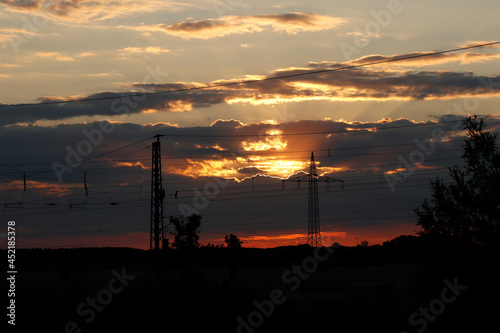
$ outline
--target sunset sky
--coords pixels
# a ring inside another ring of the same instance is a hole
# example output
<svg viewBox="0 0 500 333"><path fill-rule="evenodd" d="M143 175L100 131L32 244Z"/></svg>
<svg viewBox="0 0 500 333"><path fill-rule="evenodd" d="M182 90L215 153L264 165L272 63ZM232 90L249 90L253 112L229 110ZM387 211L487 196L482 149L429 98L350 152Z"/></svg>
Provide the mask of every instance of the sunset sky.
<svg viewBox="0 0 500 333"><path fill-rule="evenodd" d="M151 149L154 134L162 134L163 186L166 190L165 217L198 212L202 217L200 242L220 244L227 233L237 234L247 247L267 247L307 243L308 184L281 180L307 173L312 150L321 175L344 180L343 190L338 182L319 183L320 215L323 244L355 245L365 240L373 245L418 230L413 210L430 196L429 179L448 178L446 169L460 161L464 133L461 121L468 113L483 116L488 130L500 131L500 44L428 56L434 52L499 41L498 0L463 1L397 0L322 1L247 1L243 0L151 1L121 0L72 1L0 0L0 210L6 227L8 220L16 220L19 246L34 247L126 246L149 248ZM88 197L83 186L86 171Z"/></svg>

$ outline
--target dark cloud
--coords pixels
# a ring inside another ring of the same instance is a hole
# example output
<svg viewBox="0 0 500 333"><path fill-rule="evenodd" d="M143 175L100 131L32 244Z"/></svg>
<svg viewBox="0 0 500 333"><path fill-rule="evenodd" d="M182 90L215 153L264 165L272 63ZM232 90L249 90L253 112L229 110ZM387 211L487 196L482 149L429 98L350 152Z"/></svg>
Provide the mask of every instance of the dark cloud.
<svg viewBox="0 0 500 333"><path fill-rule="evenodd" d="M238 173L242 174L253 175L255 175L260 173L264 173L264 171L254 167L244 167L240 169L239 168Z"/></svg>
<svg viewBox="0 0 500 333"><path fill-rule="evenodd" d="M316 15L305 13L294 12L294 13L277 14L259 15L251 16L258 19L265 19L274 20L278 22L289 24L298 25L302 25L311 26L316 24L318 16L320 15Z"/></svg>
<svg viewBox="0 0 500 333"><path fill-rule="evenodd" d="M121 116L125 117L130 114L145 112L150 110L157 111L183 112L192 110L192 108L201 108L216 104L224 103L226 96L220 92L202 91L156 95L144 95L144 92L133 91L124 93L106 92L93 94L88 96L81 101L75 102L52 104L44 104L44 102L53 102L53 99L41 98L41 103L37 105L19 106L12 108L6 107L0 108L0 125L6 125L18 123L33 123L39 120L62 120L74 117L83 116ZM93 99L105 98L102 100L95 100ZM168 89L168 85L163 86Z"/></svg>
<svg viewBox="0 0 500 333"><path fill-rule="evenodd" d="M130 0L111 1L107 0L95 0L91 1L73 0L62 1L54 0L0 0L0 3L16 11L35 12L48 18L75 23L88 23L96 19L103 20L113 18L120 16L126 16L140 12L150 12L165 8L178 9L181 4L162 1L150 1L146 2L142 1Z"/></svg>
<svg viewBox="0 0 500 333"><path fill-rule="evenodd" d="M7 6L21 8L29 8L27 9L39 8L40 4L40 1L26 0L0 0L0 3Z"/></svg>
<svg viewBox="0 0 500 333"><path fill-rule="evenodd" d="M395 232L390 237L416 229L413 211L429 194L428 180L442 177L446 180L446 167L460 162L462 117L446 115L441 120L450 123L383 130L389 127L415 125L413 121L406 119L386 119L376 122L301 121L278 124L257 124L243 125L234 120L218 121L212 126L179 128L165 124L144 125L116 123L113 131L104 135L100 141L96 132L103 123L63 125L52 127L30 126L0 126L0 141L5 143L0 167L1 209L6 217L22 222L26 230L22 241L47 239L46 246L59 243L50 232L65 232L65 237L84 237L69 246L84 246L98 235L110 235L117 241L131 229L144 231L143 247L148 247L150 169L152 136L163 133L162 148L163 185L166 190L165 216L182 214L187 209L198 209L203 218L201 235L203 244L209 239L223 239L225 234L234 233L240 236L307 233L307 186L289 182L283 189L281 180L263 176L240 182L218 183L212 178L219 169L234 169L241 179L258 173L273 176L272 172L259 166L277 166L290 160L303 161L307 170L310 151L314 150L320 172L327 171L326 175L345 180L343 191L338 184L319 183L321 222L324 239L329 232L344 232L346 237L329 241L347 242L351 238L360 241L359 229L380 228L382 221L386 232ZM298 136L282 136L288 147L283 151L270 150L261 152L242 151L241 143L245 141L266 141L264 136L250 137L246 135L280 129L282 134L324 131L339 133ZM87 157L100 156L76 165L72 172L65 174L63 183L59 183L50 165L54 161L65 162L69 147L76 151L83 140L89 141L89 132L99 144L92 145L92 151ZM487 118L485 123L488 129L500 130L499 118ZM395 192L391 190L383 173L388 171L396 172L393 177ZM443 131L439 138L453 141L429 143L428 139L436 136L437 130ZM106 155L100 155L149 137L146 141ZM85 196L83 180L86 170L89 195ZM23 193L22 172L27 174L27 191ZM196 168L207 168L208 173L196 177ZM203 194L210 195L211 200L201 201ZM202 135L206 137L186 137L186 135ZM130 243L119 243L115 246L125 246ZM14 207L7 203L21 203Z"/></svg>
<svg viewBox="0 0 500 333"><path fill-rule="evenodd" d="M498 59L500 55L496 54L474 53L470 52L462 53L450 53L434 54L434 52L414 52L405 54L385 56L387 55L370 55L348 62L351 65L359 65L376 63L381 62L395 62L395 66L411 66L418 67L443 64L447 63L460 61L462 63L467 63L479 61L479 62L484 61ZM324 63L323 66L328 65L328 63Z"/></svg>
<svg viewBox="0 0 500 333"><path fill-rule="evenodd" d="M471 72L391 70L385 68L354 68L317 73L313 75L305 75L313 69L335 69L342 65L337 63L311 63L309 67L276 70L267 75L265 80L244 84L236 84L244 79L222 80L214 81L213 86L197 83L131 84L129 92L102 92L89 95L81 101L56 104L46 104L42 102L53 102L54 98L41 98L38 105L17 106L1 105L0 110L0 126L19 123L33 123L39 120L61 120L81 116L119 116L144 112L184 112L199 108L206 108L215 105L242 102L256 105L317 100L330 101L343 101L374 100L378 101L393 100L405 101L410 100L462 98L500 96L500 75L475 75ZM380 59L381 55L358 59L360 62ZM146 92L153 93L145 96Z"/></svg>
<svg viewBox="0 0 500 333"><path fill-rule="evenodd" d="M76 151L81 141L99 141L92 145L92 151L85 158L102 154L115 148L159 134L167 135L162 140L169 159L174 159L185 167L189 166L188 160L234 160L238 157L244 158L237 169L246 173L256 170L264 174L266 170L253 165L244 165L252 155L263 157L283 154L284 159L308 158L308 150L318 150L318 156L326 156L328 150L333 160L324 159L321 166L330 167L346 166L353 169L370 165L371 153L383 153L387 156L376 157L379 162L387 163L397 161L397 153L409 147L387 148L395 143L409 143L411 150L419 147L411 145L415 139L424 141L432 137L434 128L440 128L449 136L457 136L456 132L462 129L461 117L445 116L446 121L453 121L449 124L439 124L404 128L415 125L413 121L402 119L395 120L387 119L375 122L300 121L278 124L254 124L246 125L234 120L224 121L220 120L210 126L180 128L166 124L142 125L123 123L98 122L86 124L66 124L53 127L31 126L9 126L0 128L0 141L13 143L5 146L3 163L31 173L51 168L52 161L60 161L63 165L68 152L68 147ZM117 159L123 162L135 162L145 160L148 166L150 152L145 149L150 143L146 142L129 149L97 159L97 161L82 162L78 170L95 168L95 163ZM242 142L265 142L267 138L275 138L263 135L273 130L280 130L282 134L325 132L324 134L313 135L281 136L281 140L287 143L286 150L252 151L242 150ZM452 144L437 142L435 148L460 147L460 142ZM486 119L487 126L494 129L500 124L496 118ZM119 157L144 146L144 150L136 153L129 159ZM96 134L102 125L114 128L110 133ZM383 129L402 126L403 129ZM128 168L125 173L130 174ZM180 166L175 170L181 170Z"/></svg>
<svg viewBox="0 0 500 333"><path fill-rule="evenodd" d="M230 26L227 24L222 22L218 22L213 20L203 20L205 21L187 22L181 22L177 23L167 26L162 26L165 30L174 32L176 31L180 31L192 33L197 33L204 30L207 30L223 28L227 28Z"/></svg>

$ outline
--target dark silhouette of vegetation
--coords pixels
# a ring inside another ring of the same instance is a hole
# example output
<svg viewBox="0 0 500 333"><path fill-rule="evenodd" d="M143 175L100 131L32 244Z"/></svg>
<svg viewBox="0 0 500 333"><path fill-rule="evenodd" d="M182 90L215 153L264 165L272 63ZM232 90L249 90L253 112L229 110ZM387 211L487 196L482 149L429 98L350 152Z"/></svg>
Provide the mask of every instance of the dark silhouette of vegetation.
<svg viewBox="0 0 500 333"><path fill-rule="evenodd" d="M203 246L202 244L201 248L221 248L224 246L221 244L212 244L209 242L208 241L207 245Z"/></svg>
<svg viewBox="0 0 500 333"><path fill-rule="evenodd" d="M359 244L357 245L364 248L368 247L369 243L368 241L363 241Z"/></svg>
<svg viewBox="0 0 500 333"><path fill-rule="evenodd" d="M242 247L243 242L235 235L234 234L230 234L225 236L224 240L228 248L233 249L243 248Z"/></svg>
<svg viewBox="0 0 500 333"><path fill-rule="evenodd" d="M484 131L485 126L482 119L478 120L476 116L465 118L464 124L468 134L465 140L463 158L467 164L463 167L455 166L449 168L449 173L452 179L451 183L445 183L439 179L431 181L432 199L430 203L426 199L420 207L414 210L418 218L418 225L422 226L423 230L422 234L431 234L458 238L469 242L487 245L499 244L500 236L500 155L496 142L498 134Z"/></svg>
<svg viewBox="0 0 500 333"><path fill-rule="evenodd" d="M446 311L429 324L428 332L483 332L495 326L497 308L484 301L485 297L496 299L500 298L496 270L499 251L474 244L464 247L462 242L443 244L442 238L428 234L420 236L408 235L400 236L381 245L369 245L365 247L332 245L332 253L327 259L325 249L318 251L308 245L286 246L267 249L243 248L234 251L218 246L204 246L190 253L196 253L195 260L186 261L186 251L175 248L165 252L161 260L169 260L169 265L158 265L158 256L154 251L126 248L33 249L17 249L16 254L23 265L23 274L18 274L19 287L16 291L16 307L21 315L15 325L23 332L57 332L70 331L67 327L93 332L126 331L154 331L166 314L184 324L185 331L251 332L240 328L238 318L254 318L258 310L264 321L254 332L310 332L312 327L324 331L331 330L333 324L338 332L414 332L417 328L409 326L409 319L412 314L442 294L444 278L451 282L458 278L458 283L469 287L451 304L446 304ZM93 299L99 304L108 300L105 290L119 287L120 280L111 270L136 277L127 286L112 295L112 300L99 311L89 306L77 309L79 305ZM270 312L270 291L282 290L287 302L274 305L274 312L268 317L260 311ZM96 314L95 320L87 324L88 312L91 308ZM313 259L319 255L325 259L312 266ZM0 255L7 256L7 250L0 250ZM39 306L42 299L47 306ZM440 251L441 247L450 250Z"/></svg>
<svg viewBox="0 0 500 333"><path fill-rule="evenodd" d="M195 249L200 247L199 240L199 229L201 222L201 216L194 214L187 217L186 216L178 217L171 217L170 222L174 226L175 230L172 234L174 238L172 245L174 248L181 249Z"/></svg>

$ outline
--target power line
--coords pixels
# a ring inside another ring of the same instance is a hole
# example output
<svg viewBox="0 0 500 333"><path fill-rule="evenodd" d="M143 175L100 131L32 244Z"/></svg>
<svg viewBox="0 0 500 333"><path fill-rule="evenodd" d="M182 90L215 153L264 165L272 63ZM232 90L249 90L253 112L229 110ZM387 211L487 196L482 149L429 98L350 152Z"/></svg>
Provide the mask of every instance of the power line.
<svg viewBox="0 0 500 333"><path fill-rule="evenodd" d="M390 62L439 54L460 50L476 47L481 47L500 43L499 42L485 44L445 51L437 52L430 54L394 59L367 64L331 69L295 74L280 76L258 80L250 80L238 82L233 82L229 84L213 85L191 89L179 90L182 91L196 90L242 84L248 84L256 82L263 81L282 79L293 77L316 74L350 68L361 67L381 63ZM311 135L342 133L347 133L352 132L349 130L342 130L338 131L329 131L296 133L285 133L277 135L273 134L209 135L191 135L171 134L165 135L171 137L212 137L216 138L221 137L241 137L258 136L262 137L271 136L288 136ZM97 210L115 208L136 208L147 206L142 200L125 200L119 202L120 204L127 203L127 206L111 206L111 201L98 203L96 202L86 202L79 205L84 206L91 210ZM88 163L92 162L101 163L103 162L96 159L130 147L137 144L153 138L149 137L140 141L129 144L88 158L81 161L81 163ZM432 122L398 126L377 127L378 130L416 127L419 126L426 126L450 123L454 123L457 121L449 121L447 122ZM228 192L223 195L229 198L218 198L217 201L237 200L248 199L248 196L244 197L245 192ZM268 222L266 223L245 223L210 225L203 225L203 227L211 228L221 226L263 224L292 223L303 223L302 219L301 221ZM347 192L381 190L381 187L366 187L369 185L378 185L376 181L372 182L364 182L365 187L360 188L352 188L344 190ZM378 155L406 153L407 152L371 152L373 153L339 154L335 154L336 157L367 155ZM304 193L287 194L258 196L255 201L263 199L272 200L284 196L299 195L303 195ZM95 170L106 169L102 166L119 160L115 158L107 160L102 164L89 169L75 168L75 171L84 170ZM93 99L81 99L83 100L61 101L54 103L40 103L31 105L54 104L59 104L89 101ZM392 144L390 145L368 146L363 148L369 148L392 147L401 146L407 144ZM428 184L405 184L398 187L405 187L428 186ZM261 154L288 154L302 152L298 151L296 152L266 152ZM361 147L354 147L352 148L340 148L332 149L333 152L344 150L361 149ZM22 166L20 165L1 165L19 173L20 171L13 166ZM52 169L34 173L28 176L33 178L41 174L52 170ZM371 218L356 217L355 219L378 219L391 218L393 217L369 217ZM151 95L171 93L176 91L163 91L165 92L148 93L145 95ZM117 223L121 223L120 222L109 222L89 224L88 225L102 225ZM84 227L88 224L84 225L66 225L61 227ZM14 214L14 216L35 215L41 214L39 212L31 214ZM144 149L141 149L118 158L123 158L134 154ZM146 228L134 229L125 229L121 228L115 231L136 230L143 230ZM345 221L354 219L336 219L325 222ZM437 151L447 151L451 152L459 149L438 150ZM259 193L266 192L271 193L275 191L270 189ZM101 191L97 193L109 195L108 192ZM31 104L19 104L13 106L25 106ZM368 168L380 167L381 165L369 166ZM41 209L39 208L32 208L28 207L27 210ZM246 155L256 155L256 153L247 153ZM94 100L105 99L112 99L111 98L99 98ZM420 179L412 178L412 181L417 181ZM5 104L0 107L10 107ZM102 207L102 205L110 205L109 207ZM379 176L365 176L374 178ZM56 213L52 211L47 214L53 214ZM279 215L293 215L284 213ZM399 163L385 165L398 165ZM116 230L103 230L109 232ZM1 181L0 183L4 183L9 181ZM399 218L408 216L396 216ZM66 210L59 213L69 212ZM124 161L130 161L133 159L128 159ZM183 197L186 199L194 197ZM180 164L170 164L174 166ZM389 210L379 210L380 212ZM354 184L358 186L363 184ZM134 194L139 192L130 192ZM199 157L204 155L197 155ZM23 179L21 177L16 179Z"/></svg>
<svg viewBox="0 0 500 333"><path fill-rule="evenodd" d="M500 44L500 40L496 42L493 42L468 46L446 50L408 56L404 56L361 64L327 69L316 70L300 73L281 75L259 79L253 79L213 84L208 84L204 86L184 88L165 91L153 92L147 92L141 93L143 96L158 95L183 92L204 90L208 89L233 86L240 85L244 85L267 81L280 80L297 77L320 74L325 73L370 66L381 64L426 57L430 57L443 54L465 50L469 49L485 47L493 45ZM85 98L61 101L54 101L38 103L29 103L10 105L0 105L0 108L11 107L19 107L47 105L90 102L116 99L116 96L102 96L104 97ZM130 93L128 94L123 94L119 97L131 97L136 95L138 93Z"/></svg>
<svg viewBox="0 0 500 333"><path fill-rule="evenodd" d="M116 148L100 154L95 155L91 157L84 159L83 159L79 162L82 163L87 162L96 158L104 156L130 147L148 140L150 140L154 137L149 137L117 148ZM53 170L55 169L51 168L28 175L30 177L50 172L55 171ZM8 180L0 181L0 184L10 182L16 180L23 179L23 177L19 177L12 179ZM66 165L62 165L64 166L68 166L67 163Z"/></svg>
<svg viewBox="0 0 500 333"><path fill-rule="evenodd" d="M82 160L80 163L86 163L97 158L125 149L148 140L150 140L154 137L149 137L111 150ZM410 125L392 126L377 128L377 130L382 130L406 128L412 127L436 125L450 123L454 123L457 121L444 121L438 122L423 123ZM208 136L204 135L183 135L165 134L165 136L186 137L238 137L261 136L274 136L276 135L264 134L240 135L212 135ZM325 131L301 133L285 133L278 135L281 136L308 135L328 134L343 133L356 133L348 130L339 130L337 131ZM29 174L26 176L31 177L53 171L54 169L53 168ZM24 178L20 176L7 180L0 181L0 184L22 179ZM72 171L79 170L87 170L84 168L77 168L72 169ZM130 154L124 156L127 156L142 151L138 150ZM492 115L486 117L498 117L498 115ZM3 164L3 166L10 167L15 165L7 165ZM104 164L107 164L111 161L107 160ZM336 150L345 149L343 148L339 148ZM99 169L99 167L95 167L94 169ZM335 156L343 156L337 154ZM355 156L355 154L351 154L349 155ZM379 145L381 148L383 145Z"/></svg>
<svg viewBox="0 0 500 333"><path fill-rule="evenodd" d="M218 157L222 157L227 156L231 157L248 156L273 155L285 155L306 153L310 153L310 150L295 150L293 151L265 151L243 152L221 152L206 154L201 154L180 156L162 157L162 160L192 159L216 155ZM342 148L338 147L326 149L314 149L315 152L321 152L330 153L330 156L317 156L321 157L350 156L348 155L339 155L334 153L337 151L378 148L394 147L411 146L415 146L415 142L409 142L411 143L390 144L347 147ZM135 154L144 150L145 149L141 149L120 157L103 160L83 161L80 163L99 163L108 164L114 162L147 161L151 158L121 159L121 158ZM17 173L24 171L17 169L13 167L48 165L51 163L42 162L40 163L28 163L6 164L0 164L0 166L13 169ZM463 142L463 139L458 139L441 142L436 142L436 144L446 144L450 143ZM85 170L89 171L97 167L93 167L88 169L77 168L73 170L75 171ZM374 153L360 153L360 155L372 154ZM446 151L444 150L434 150L437 151ZM382 154L387 154L391 152L385 153Z"/></svg>
<svg viewBox="0 0 500 333"><path fill-rule="evenodd" d="M74 226L61 225L57 226L48 226L38 227L46 230L43 232L24 233L23 235L27 236L51 234L81 233L98 232L96 233L107 232L121 231L142 230L146 231L146 228L127 228L109 229L89 230L67 231L47 231L47 229L74 227ZM237 226L260 225L289 224L304 223L304 220L289 220L285 221L249 222L224 223L214 224L202 223L201 228L207 228ZM323 221L327 223L363 220L382 220L406 218L415 218L415 214L411 215L391 215L372 217L361 217L330 219ZM112 224L119 224L126 222L136 221L136 219L130 219L128 220L112 221L100 223L94 223L75 226L83 228L90 226L100 226ZM353 214L367 212L376 212L389 211L387 210L373 210L371 211L367 210L365 211L357 211L343 212L343 214ZM400 209L396 211L409 211ZM213 217L217 215L209 215Z"/></svg>
<svg viewBox="0 0 500 333"><path fill-rule="evenodd" d="M204 215L203 218L206 219L217 217L241 217L239 216L247 217L251 216L255 217L259 217L266 216L270 215L274 217L279 216L288 216L305 215L308 213L274 213L270 214L266 213L256 213L252 214L216 214ZM118 224L122 224L128 222L137 222L137 219L125 219L127 220L119 219L121 220L104 222L88 223L77 225L71 225L65 224L45 226L40 226L40 228L48 229L61 228L83 227L100 225ZM373 210L364 210L344 211L326 212L322 212L323 215L336 214L342 214L347 215L351 214L355 215L361 213L369 213L392 212L400 211L402 212L406 212L410 209L377 209ZM210 227L215 225L208 224L204 224L205 227ZM363 219L363 217L356 217L356 219ZM226 225L225 223L220 225Z"/></svg>
<svg viewBox="0 0 500 333"><path fill-rule="evenodd" d="M265 133L263 134L245 134L211 135L187 134L164 134L165 137L195 138L230 138L253 137L257 136L260 137L269 137L292 136L321 135L328 134L351 133L355 133L358 131L354 131L346 129L347 130L324 131L312 132L292 133L270 134ZM454 120L452 121L444 121L436 122L420 123L409 125L394 126L380 127L376 127L377 131L403 128L407 128L436 125L452 123L456 123L458 121ZM482 117L484 118L489 118L498 117L498 115L491 115L487 116Z"/></svg>
<svg viewBox="0 0 500 333"><path fill-rule="evenodd" d="M143 181L137 184L115 185L119 181L109 181L114 185L101 185L107 181L99 181L100 186L91 183L90 187L95 198L95 193L124 193L123 188L126 187L141 187L146 185ZM395 163L373 165L350 165L349 167L356 170L363 169L370 169L388 167L401 166L400 161ZM354 176L342 176L346 180L356 180L379 179L385 174L381 169L381 173L376 175ZM167 182L168 186L183 184L202 184L207 183L208 180L194 180L190 181L185 181ZM439 170L443 170L448 169L448 166L444 167L438 167L427 170L419 170L418 173L428 173L432 174ZM428 164L437 161L450 160L455 160L459 158L458 156L454 157L433 159L424 161ZM94 190L100 188L119 188L121 192L99 191ZM74 190L82 190L81 186L65 187L64 189L69 191ZM54 180L53 178L30 177L31 179ZM252 185L239 185L239 188L250 188ZM38 188L38 190L43 191L46 189L50 190L50 188ZM273 186L275 185L258 185L261 187ZM5 193L0 195L5 196L9 196L10 194ZM178 190L180 194L186 190ZM135 191L134 191L128 193L138 193L140 192ZM409 171L407 170L403 170L403 174ZM415 180L415 175L411 177ZM343 172L348 172L351 170L347 170ZM10 191L15 191L15 189L11 189Z"/></svg>
<svg viewBox="0 0 500 333"><path fill-rule="evenodd" d="M67 209L62 212L72 212L79 211L79 209L84 208L89 211L107 209L125 209L133 207L140 207L149 205L149 200L142 200L136 199L134 200L126 200L126 201L91 203L93 202L85 203L86 202L72 204L75 208L67 210L70 205L69 203L61 204L57 203L56 206L50 208L45 206L38 208L24 208L23 211L28 210ZM269 193L280 192L283 190L275 189L258 191L259 196L253 198L257 200L275 198L301 196L305 195L305 192L297 191L299 192L262 195L262 193ZM219 194L217 198L213 201L222 202L240 200L246 200L252 197L247 196L241 196L250 192L246 191L240 191L238 192L228 192ZM341 192L355 192L362 191L385 190L386 186L380 187L380 181L375 181L370 183L365 182L361 185L376 185L376 187L344 188ZM171 199L176 201L169 203L171 204L189 204L193 202L184 200L197 197L193 195L180 198L181 200ZM425 186L429 186L428 182L423 184L399 185L398 188L408 188ZM319 191L319 193L340 193L340 190L328 190L326 191ZM34 215L29 213L27 214L12 214L7 216L17 216ZM9 208L4 209L4 214L9 211ZM96 207L96 206L108 205L106 207ZM26 202L24 204L28 204L31 202Z"/></svg>
<svg viewBox="0 0 500 333"><path fill-rule="evenodd" d="M336 154L333 156L318 156L319 158L330 157L342 157L365 156L393 155L400 154L407 154L412 152L406 151L397 151L393 152L372 152L366 153L344 154ZM80 168L74 169L74 171L81 171L113 169L129 169L133 167L142 167L137 165L138 166L122 166L100 167L101 166L90 168L92 169ZM456 148L458 149L437 149L432 152L448 152L463 151L463 149ZM167 165L168 167L177 166L190 166L190 163L171 163ZM131 159L127 160L123 160L123 162L137 162L144 161L147 159ZM104 163L107 164L117 162L116 160L115 161L111 161ZM250 161L246 161L246 163L253 163ZM278 160L287 160L282 158L281 158ZM233 157L238 157L237 155Z"/></svg>
<svg viewBox="0 0 500 333"><path fill-rule="evenodd" d="M143 199L128 199L130 200L119 199L120 195L130 198L134 194L141 194L136 191L123 193L123 191L119 192L97 192L97 196L94 191L93 201L86 200L83 195L74 199L84 201L79 203L71 203L71 198L65 199L62 203L60 199L39 199L27 201L25 200L18 204L23 206L24 210L47 209L49 206L54 209L67 207L71 206L76 207L83 207L91 209L93 207L105 205L110 206L118 206L126 208L130 206L122 206L148 201ZM213 201L226 201L225 197L229 197L232 200L253 198L248 186L243 191L242 188L231 190L226 190ZM380 177L372 177L373 181L364 180L362 183L349 183L349 190L355 191L370 190L385 190L378 186L381 184ZM169 198L169 204L188 204L190 199L196 198L196 195L179 195L177 199ZM405 183L412 183L412 186L419 186L428 185L428 181L424 184L413 184L418 183L422 180L429 181L428 176L422 177L413 176L411 179L405 179ZM276 185L272 184L272 186L260 186L269 188L255 192L261 195L264 193L275 193L283 190ZM269 197L282 197L281 193ZM185 192L193 192L191 191L175 191L180 193ZM32 205L40 206L38 207L28 207ZM374 185L378 187L366 187ZM101 200L99 203L95 200ZM237 209L241 209L240 205ZM8 207L5 211L9 211ZM359 187L361 184L363 187ZM298 195L303 192L299 192Z"/></svg>

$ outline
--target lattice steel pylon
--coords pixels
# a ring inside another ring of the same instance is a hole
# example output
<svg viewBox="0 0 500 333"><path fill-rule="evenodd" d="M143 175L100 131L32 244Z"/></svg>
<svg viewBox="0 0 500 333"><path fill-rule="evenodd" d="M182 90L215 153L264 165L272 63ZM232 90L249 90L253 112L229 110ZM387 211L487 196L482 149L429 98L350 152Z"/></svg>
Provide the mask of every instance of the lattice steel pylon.
<svg viewBox="0 0 500 333"><path fill-rule="evenodd" d="M343 189L344 180L323 176L318 176L317 172L316 163L314 159L314 154L312 151L311 156L311 160L308 174L298 176L284 180L283 181L283 188L286 181L296 181L300 189L300 182L305 181L309 183L308 215L308 238L307 243L313 247L321 247L322 245L320 227L319 202L318 187L318 180L326 183L328 190L330 182L340 182Z"/></svg>
<svg viewBox="0 0 500 333"><path fill-rule="evenodd" d="M151 189L151 209L150 232L150 249L159 250L162 243L165 238L165 233L163 219L164 219L163 212L163 201L165 197L165 191L162 186L161 152L161 146L160 137L164 135L156 135L157 141L152 143L152 166Z"/></svg>
<svg viewBox="0 0 500 333"><path fill-rule="evenodd" d="M322 245L320 232L319 209L318 182L318 178L316 165L314 160L314 156L313 151L311 155L311 160L308 177L309 189L308 219L308 244L314 247L319 247Z"/></svg>

